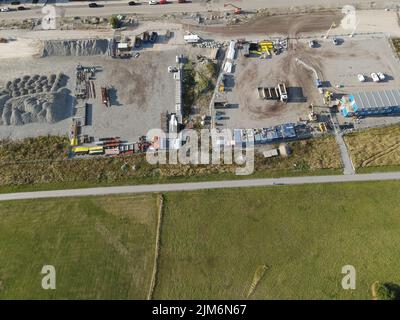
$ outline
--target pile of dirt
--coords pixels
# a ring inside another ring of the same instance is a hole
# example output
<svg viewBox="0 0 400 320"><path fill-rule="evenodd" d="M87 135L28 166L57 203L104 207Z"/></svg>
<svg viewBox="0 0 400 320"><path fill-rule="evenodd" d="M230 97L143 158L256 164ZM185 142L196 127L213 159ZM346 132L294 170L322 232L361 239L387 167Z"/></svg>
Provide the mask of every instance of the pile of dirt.
<svg viewBox="0 0 400 320"><path fill-rule="evenodd" d="M110 55L112 47L112 41L108 39L87 39L83 40L49 40L43 42L43 48L42 57L51 56L80 56L103 55Z"/></svg>
<svg viewBox="0 0 400 320"><path fill-rule="evenodd" d="M12 81L8 81L4 89L0 90L0 125L10 125L17 126L35 122L48 123L54 123L71 116L71 107L69 101L69 92L64 88L68 79L61 73L57 75L53 74L49 76L45 76L35 75L31 76L27 75L21 78L17 78Z"/></svg>

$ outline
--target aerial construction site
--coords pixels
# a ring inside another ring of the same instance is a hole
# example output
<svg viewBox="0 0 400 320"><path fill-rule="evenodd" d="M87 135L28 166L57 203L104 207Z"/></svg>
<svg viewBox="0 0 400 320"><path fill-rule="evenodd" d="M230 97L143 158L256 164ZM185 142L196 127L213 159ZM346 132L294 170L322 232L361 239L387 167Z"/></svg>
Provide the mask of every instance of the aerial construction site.
<svg viewBox="0 0 400 320"><path fill-rule="evenodd" d="M205 302L199 316L221 315L247 318L248 299L400 299L399 252L400 229L400 1L382 0L282 0L168 0L46 1L4 0L0 2L0 299L147 299L146 310L152 319L166 314L180 318L195 313L192 299L226 299L245 302ZM167 305L159 299L174 299Z"/></svg>
<svg viewBox="0 0 400 320"><path fill-rule="evenodd" d="M400 72L396 38L399 34L397 6L381 3L374 8L367 6L358 12L353 30L346 25L349 14L329 5L324 9L305 6L296 10L280 8L260 9L241 7L240 3L208 4L198 11L183 1L173 3L176 13L162 1L153 3L134 3L126 6L138 12L92 15L94 4L80 6L85 16L56 15L56 28L43 31L37 5L28 6L24 12L24 21L20 23L20 11L7 7L2 11L0 66L2 71L0 98L0 136L4 139L18 139L50 135L69 135L71 156L95 155L112 156L159 149L180 148L185 141L154 143L146 133L151 129L189 128L232 129L232 140L225 143L237 145L250 142L268 149L270 144L305 139L331 134L341 143L343 130L353 130L397 123L400 103ZM373 15L382 18L372 27L368 22ZM163 11L163 19L157 18L157 10ZM68 3L62 9L69 10Z"/></svg>

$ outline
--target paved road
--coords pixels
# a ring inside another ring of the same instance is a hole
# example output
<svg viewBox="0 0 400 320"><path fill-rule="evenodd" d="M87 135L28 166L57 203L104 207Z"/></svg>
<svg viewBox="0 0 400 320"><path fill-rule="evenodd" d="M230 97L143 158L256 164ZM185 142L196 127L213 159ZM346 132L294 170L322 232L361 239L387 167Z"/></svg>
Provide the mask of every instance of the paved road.
<svg viewBox="0 0 400 320"><path fill-rule="evenodd" d="M134 13L143 14L158 15L177 12L202 12L211 10L218 11L233 11L232 7L224 7L225 1L217 1L213 0L208 3L204 0L192 0L187 3L182 4L178 4L177 0L170 0L168 4L164 5L148 5L148 1L139 1L141 5L133 6L128 6L126 1L99 1L98 3L104 4L104 7L94 8L89 8L88 3L93 1L88 1L77 4L76 2L72 3L60 3L56 6L62 7L64 16L68 17L79 16L109 16L113 14L130 14ZM244 11L249 10L255 10L265 8L286 8L298 6L316 6L336 8L349 4L349 0L234 0L225 2L231 2L237 6L241 7ZM41 13L42 5L32 5L30 10L23 11L1 12L0 19L22 19L43 17L45 15ZM371 2L370 0L357 0L350 3L359 3L365 6ZM376 5L382 5L391 2L387 0L375 0ZM14 9L15 6L8 6Z"/></svg>
<svg viewBox="0 0 400 320"><path fill-rule="evenodd" d="M353 164L346 144L343 137L343 133L342 133L340 128L339 123L337 116L337 114L332 115L332 113L330 113L331 122L332 122L335 134L335 138L337 143L338 144L342 162L342 165L344 169L343 172L345 175L348 174L355 174L355 169Z"/></svg>
<svg viewBox="0 0 400 320"><path fill-rule="evenodd" d="M160 192L181 191L211 189L248 187L278 186L285 185L313 184L316 183L333 183L348 182L371 181L400 180L400 172L395 172L391 173L382 173L364 174L346 175L324 176L315 176L293 177L270 179L229 180L225 181L200 182L194 183L164 184L143 185L112 187L106 187L79 189L58 190L50 191L27 192L3 194L0 194L0 201L30 199L62 197L91 196L120 194L133 193L147 193Z"/></svg>

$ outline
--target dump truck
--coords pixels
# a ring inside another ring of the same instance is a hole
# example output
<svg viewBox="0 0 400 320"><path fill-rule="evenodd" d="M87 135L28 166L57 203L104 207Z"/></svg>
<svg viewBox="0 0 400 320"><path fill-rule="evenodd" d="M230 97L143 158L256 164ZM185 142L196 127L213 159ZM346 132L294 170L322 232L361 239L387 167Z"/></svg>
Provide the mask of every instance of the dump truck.
<svg viewBox="0 0 400 320"><path fill-rule="evenodd" d="M280 97L280 100L283 102L287 102L288 98L288 96L285 84L284 83L280 83L279 85L278 83L278 89Z"/></svg>

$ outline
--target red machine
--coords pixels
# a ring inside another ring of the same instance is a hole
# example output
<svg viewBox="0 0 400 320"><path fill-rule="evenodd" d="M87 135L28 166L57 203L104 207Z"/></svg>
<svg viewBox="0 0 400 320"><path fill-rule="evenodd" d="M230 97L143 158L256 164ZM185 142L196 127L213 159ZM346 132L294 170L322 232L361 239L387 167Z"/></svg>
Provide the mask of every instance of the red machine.
<svg viewBox="0 0 400 320"><path fill-rule="evenodd" d="M234 5L230 3L226 3L225 2L224 7L230 6L234 8L234 14L240 14L242 13L242 9L241 8Z"/></svg>

